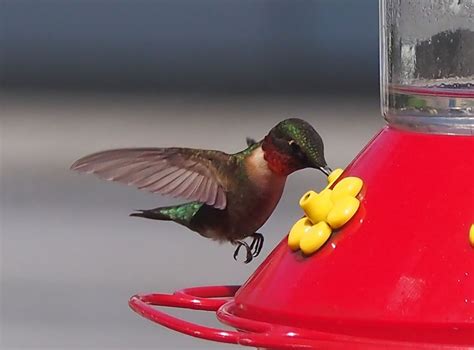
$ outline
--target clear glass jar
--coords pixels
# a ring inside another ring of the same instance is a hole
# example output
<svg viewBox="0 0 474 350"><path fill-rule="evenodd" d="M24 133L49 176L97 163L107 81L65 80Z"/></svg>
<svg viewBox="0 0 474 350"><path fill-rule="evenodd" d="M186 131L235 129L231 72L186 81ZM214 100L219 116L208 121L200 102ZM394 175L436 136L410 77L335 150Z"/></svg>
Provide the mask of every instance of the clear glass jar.
<svg viewBox="0 0 474 350"><path fill-rule="evenodd" d="M380 0L381 40L381 96L383 117L393 126L427 132L462 134L474 134L474 0Z"/></svg>

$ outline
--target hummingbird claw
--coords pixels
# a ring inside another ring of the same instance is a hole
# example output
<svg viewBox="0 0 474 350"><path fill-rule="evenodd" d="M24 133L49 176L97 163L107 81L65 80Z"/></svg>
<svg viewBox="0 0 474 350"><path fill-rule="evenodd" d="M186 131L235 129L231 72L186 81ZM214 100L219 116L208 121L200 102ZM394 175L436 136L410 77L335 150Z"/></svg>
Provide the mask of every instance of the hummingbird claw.
<svg viewBox="0 0 474 350"><path fill-rule="evenodd" d="M240 246L239 244L234 252L233 257L235 261L237 261L237 257L240 249L241 248L241 244Z"/></svg>
<svg viewBox="0 0 474 350"><path fill-rule="evenodd" d="M259 233L255 233L252 235L253 239L250 246L244 241L237 241L233 243L237 245L237 247L234 252L233 257L236 261L241 248L245 246L246 252L246 259L244 262L246 265L259 255L263 247L264 239L263 235Z"/></svg>
<svg viewBox="0 0 474 350"><path fill-rule="evenodd" d="M243 263L247 264L253 260L252 248L244 241L236 241L237 247L235 251L234 252L233 257L237 262L237 257L242 246L244 246L246 250L246 259Z"/></svg>
<svg viewBox="0 0 474 350"><path fill-rule="evenodd" d="M253 255L251 250L249 248L247 251L246 261L245 259L244 263L246 264L250 263L253 259Z"/></svg>
<svg viewBox="0 0 474 350"><path fill-rule="evenodd" d="M264 240L264 236L263 235L259 233L255 233L253 236L253 240L250 246L250 249L253 250L253 257L257 257L260 253L263 247Z"/></svg>

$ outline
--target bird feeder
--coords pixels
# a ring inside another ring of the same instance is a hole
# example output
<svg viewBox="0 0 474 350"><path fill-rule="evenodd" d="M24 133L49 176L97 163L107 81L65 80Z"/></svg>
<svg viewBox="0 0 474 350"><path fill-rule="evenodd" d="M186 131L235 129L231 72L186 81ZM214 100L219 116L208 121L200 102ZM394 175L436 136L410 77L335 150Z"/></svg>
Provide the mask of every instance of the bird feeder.
<svg viewBox="0 0 474 350"><path fill-rule="evenodd" d="M310 257L289 248L286 236L243 286L218 286L189 288L170 294L135 295L130 301L131 308L150 320L182 333L214 341L271 349L381 349L432 348L461 349L474 347L474 211L474 5L473 1L381 0L381 82L382 112L387 124L356 157L335 183L349 176L363 179L364 186L358 196L360 206L354 216ZM155 306L174 307L215 312L220 321L236 330L231 331L194 324L168 314Z"/></svg>

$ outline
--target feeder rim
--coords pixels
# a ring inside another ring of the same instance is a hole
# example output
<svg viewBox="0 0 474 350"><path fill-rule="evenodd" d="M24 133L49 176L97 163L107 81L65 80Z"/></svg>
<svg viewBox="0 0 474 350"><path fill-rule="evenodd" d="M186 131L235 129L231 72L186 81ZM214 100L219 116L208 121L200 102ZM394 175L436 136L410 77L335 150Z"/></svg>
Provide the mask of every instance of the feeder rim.
<svg viewBox="0 0 474 350"><path fill-rule="evenodd" d="M399 350L408 348L429 349L435 347L439 349L460 349L460 346L425 344L397 341L388 341L384 339L372 339L325 332L321 332L279 325L238 317L231 310L236 307L233 298L241 286L232 285L228 286L211 286L195 287L179 290L171 294L154 293L150 294L138 294L131 297L129 303L131 309L146 319L178 332L202 339L224 343L235 344L257 348L267 348L285 350L321 348L342 349L390 349ZM218 319L224 323L237 329L237 331L221 329L202 325L184 320L157 309L153 306L170 307L185 309L216 312Z"/></svg>

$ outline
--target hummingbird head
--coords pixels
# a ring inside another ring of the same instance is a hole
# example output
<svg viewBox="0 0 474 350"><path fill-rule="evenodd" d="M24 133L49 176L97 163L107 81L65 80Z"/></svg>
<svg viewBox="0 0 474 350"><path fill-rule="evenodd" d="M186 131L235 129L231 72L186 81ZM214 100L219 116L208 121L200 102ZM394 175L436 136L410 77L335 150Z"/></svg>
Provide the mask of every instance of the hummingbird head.
<svg viewBox="0 0 474 350"><path fill-rule="evenodd" d="M320 170L328 176L331 171L324 157L324 147L323 142L320 136L310 124L303 120L294 118L284 120L273 127L263 141L262 148L264 152L264 157L273 172L283 175L288 175L297 170L310 167Z"/></svg>

